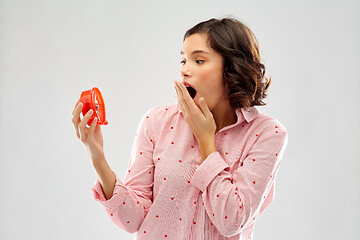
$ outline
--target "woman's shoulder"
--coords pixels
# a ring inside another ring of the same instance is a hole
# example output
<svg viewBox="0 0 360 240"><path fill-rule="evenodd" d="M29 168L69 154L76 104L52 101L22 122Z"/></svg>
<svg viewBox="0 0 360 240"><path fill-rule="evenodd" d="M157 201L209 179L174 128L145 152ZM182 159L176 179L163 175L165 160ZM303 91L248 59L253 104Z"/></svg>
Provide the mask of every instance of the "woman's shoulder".
<svg viewBox="0 0 360 240"><path fill-rule="evenodd" d="M171 118L178 115L180 113L179 111L180 109L177 103L174 103L174 104L159 106L157 106L149 108L147 114L153 118L154 120L159 119L163 120Z"/></svg>
<svg viewBox="0 0 360 240"><path fill-rule="evenodd" d="M263 128L261 129L272 128L276 128L280 130L280 129L286 132L287 132L287 129L279 119L273 116L267 114L261 111L257 108L255 106L251 107L256 110L253 110L257 113L257 117L254 120L254 124L253 122L254 127Z"/></svg>

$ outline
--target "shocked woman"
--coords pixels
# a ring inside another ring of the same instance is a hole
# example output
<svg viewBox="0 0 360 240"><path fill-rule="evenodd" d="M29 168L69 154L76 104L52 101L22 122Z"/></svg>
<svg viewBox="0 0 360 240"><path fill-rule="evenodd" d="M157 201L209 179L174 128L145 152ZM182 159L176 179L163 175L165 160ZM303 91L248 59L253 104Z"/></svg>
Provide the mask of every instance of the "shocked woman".
<svg viewBox="0 0 360 240"><path fill-rule="evenodd" d="M77 104L73 112L73 121L77 135L86 147L98 176L92 188L94 199L104 207L110 218L116 225L130 233L137 233L135 240L154 239L192 239L196 240L223 239L240 240L252 238L255 222L274 199L275 179L283 154L288 142L287 129L276 119L260 113L256 106L266 105L263 100L272 81L265 78L265 67L260 61L259 47L255 36L247 26L235 18L209 19L196 25L185 33L181 53L181 81L174 81L174 87L177 95L178 103L170 105L151 108L144 114L139 125L131 152L126 176L123 182L111 169L107 163L103 150L103 140L100 127L94 120L89 129L86 125L91 113L80 119L81 103Z"/></svg>

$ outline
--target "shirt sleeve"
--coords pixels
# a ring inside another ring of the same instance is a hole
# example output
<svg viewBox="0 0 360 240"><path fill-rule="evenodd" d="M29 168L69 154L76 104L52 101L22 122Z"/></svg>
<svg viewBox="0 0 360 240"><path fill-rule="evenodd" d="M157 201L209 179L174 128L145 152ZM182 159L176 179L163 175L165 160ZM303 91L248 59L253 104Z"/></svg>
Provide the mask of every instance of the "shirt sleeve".
<svg viewBox="0 0 360 240"><path fill-rule="evenodd" d="M138 127L131 151L127 174L124 183L120 180L115 172L113 172L116 178L115 186L112 197L110 199L106 200L103 190L98 178L96 180L91 189L94 199L104 207L111 220L118 226L128 232L133 233L137 232L141 225L152 204L153 176L154 167L153 160L153 148L154 150L153 140L152 109L149 109L142 118Z"/></svg>
<svg viewBox="0 0 360 240"><path fill-rule="evenodd" d="M227 162L223 159L218 151L212 152L196 170L192 178L191 183L202 191L202 197L204 202L204 206L209 217L221 234L227 237L234 236L253 223L268 193L273 185L274 180L285 149L288 142L288 135L285 127L276 120L267 125L255 138L254 143L244 160L238 167L232 175L230 172L230 167Z"/></svg>

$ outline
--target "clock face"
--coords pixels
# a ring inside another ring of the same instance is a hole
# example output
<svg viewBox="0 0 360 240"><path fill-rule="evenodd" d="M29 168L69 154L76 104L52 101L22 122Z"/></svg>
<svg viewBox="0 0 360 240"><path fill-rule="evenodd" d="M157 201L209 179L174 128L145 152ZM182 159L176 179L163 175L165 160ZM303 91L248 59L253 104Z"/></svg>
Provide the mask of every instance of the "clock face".
<svg viewBox="0 0 360 240"><path fill-rule="evenodd" d="M105 104L101 93L99 89L98 88L94 88L93 90L94 96L94 105L95 109L94 109L98 118L98 123L102 125L107 125L108 123L105 118L106 118L105 108Z"/></svg>
<svg viewBox="0 0 360 240"><path fill-rule="evenodd" d="M96 115L99 116L99 112L98 108L100 107L98 101L98 97L99 96L95 95L95 101Z"/></svg>

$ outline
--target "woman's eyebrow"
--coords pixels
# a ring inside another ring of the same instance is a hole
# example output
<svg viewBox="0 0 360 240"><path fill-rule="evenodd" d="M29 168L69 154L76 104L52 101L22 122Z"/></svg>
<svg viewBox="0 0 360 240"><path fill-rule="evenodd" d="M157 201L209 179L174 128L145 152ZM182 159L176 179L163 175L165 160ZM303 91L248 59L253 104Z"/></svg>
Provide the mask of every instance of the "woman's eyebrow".
<svg viewBox="0 0 360 240"><path fill-rule="evenodd" d="M191 55L198 53L202 53L209 54L209 53L203 50L196 50L192 52ZM182 51L181 50L180 55L183 55L185 53Z"/></svg>

